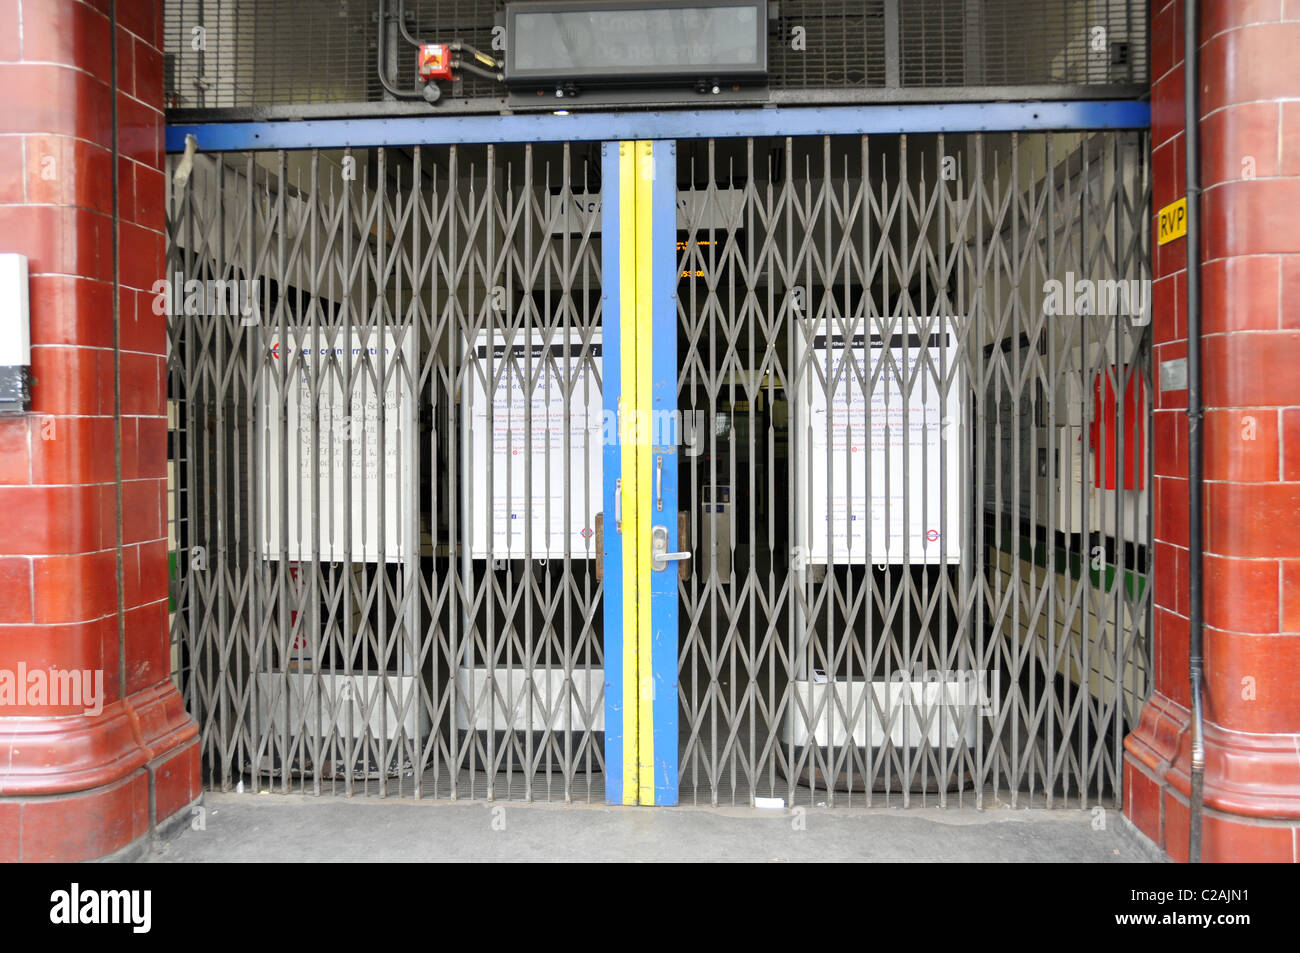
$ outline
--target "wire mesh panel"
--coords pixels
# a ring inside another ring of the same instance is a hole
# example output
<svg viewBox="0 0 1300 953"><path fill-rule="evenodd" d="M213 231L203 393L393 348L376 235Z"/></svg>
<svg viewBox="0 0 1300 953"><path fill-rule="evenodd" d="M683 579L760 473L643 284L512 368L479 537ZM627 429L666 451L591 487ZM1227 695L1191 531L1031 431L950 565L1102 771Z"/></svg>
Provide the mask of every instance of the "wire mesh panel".
<svg viewBox="0 0 1300 953"><path fill-rule="evenodd" d="M902 86L979 86L1057 84L1085 86L1144 83L1147 79L1146 6L1126 0L1044 0L1028 3L1017 0L910 0L899 5Z"/></svg>
<svg viewBox="0 0 1300 953"><path fill-rule="evenodd" d="M181 527L173 633L184 698L200 725L205 775L210 786L353 794L603 800L603 680L601 597L592 532L600 499L600 264L591 206L600 190L589 148L558 145L196 156L188 185L168 187L169 393L174 408L173 477Z"/></svg>
<svg viewBox="0 0 1300 953"><path fill-rule="evenodd" d="M775 10L769 56L772 85L776 88L801 89L882 87L886 85L886 54L885 0L783 0Z"/></svg>
<svg viewBox="0 0 1300 953"><path fill-rule="evenodd" d="M1147 82L1147 6L1146 0L770 0L768 36L769 88L776 92L856 90L885 88L1036 85L1072 87L1130 87ZM416 43L463 42L500 56L509 44L501 0L167 0L164 6L165 100L171 109L221 109L365 104L386 99L379 77L380 49L394 87L411 90L416 76ZM496 112L506 96L497 81L467 72L444 88L440 107L417 106L432 112L457 107Z"/></svg>
<svg viewBox="0 0 1300 953"><path fill-rule="evenodd" d="M942 804L1031 797L1051 805L1119 797L1123 742L1150 685L1150 418L1148 178L1144 134L1135 134L922 136L679 142L679 408L693 429L680 475L693 569L680 583L680 795L685 803L746 803L757 795L795 803L870 804L879 797Z"/></svg>
<svg viewBox="0 0 1300 953"><path fill-rule="evenodd" d="M375 26L371 20L373 4L356 0L294 0L290 3L255 0L169 0L164 6L165 101L169 107L207 108L294 103L357 102L378 99L382 91L375 67Z"/></svg>

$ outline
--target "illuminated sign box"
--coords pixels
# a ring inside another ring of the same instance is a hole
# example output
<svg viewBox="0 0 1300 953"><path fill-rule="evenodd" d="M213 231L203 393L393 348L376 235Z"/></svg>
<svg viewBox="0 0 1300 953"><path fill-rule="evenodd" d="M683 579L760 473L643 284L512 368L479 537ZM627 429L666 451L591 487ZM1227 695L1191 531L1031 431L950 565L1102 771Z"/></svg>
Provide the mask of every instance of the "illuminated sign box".
<svg viewBox="0 0 1300 953"><path fill-rule="evenodd" d="M765 78L767 69L767 0L645 0L623 3L599 2L592 0L557 0L506 4L507 43L505 77L510 85L573 83L579 85L613 85L708 79L739 80Z"/></svg>

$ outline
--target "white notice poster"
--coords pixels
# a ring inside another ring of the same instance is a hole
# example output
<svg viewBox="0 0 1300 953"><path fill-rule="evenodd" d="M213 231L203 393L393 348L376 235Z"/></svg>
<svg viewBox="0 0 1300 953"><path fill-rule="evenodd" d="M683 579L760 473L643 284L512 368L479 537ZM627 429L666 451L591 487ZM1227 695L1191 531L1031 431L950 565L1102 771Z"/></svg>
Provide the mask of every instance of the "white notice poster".
<svg viewBox="0 0 1300 953"><path fill-rule="evenodd" d="M517 559L563 558L567 549L573 558L595 558L595 517L602 507L602 398L598 371L602 360L600 331L595 331L585 345L581 331L551 333L549 341L539 332L516 334L509 345L499 332L490 347L487 333L479 334L468 356L469 404L465 417L470 433L466 442L471 457L461 486L465 511L471 514L473 558Z"/></svg>
<svg viewBox="0 0 1300 953"><path fill-rule="evenodd" d="M962 378L953 379L945 401L939 387L957 363L957 328L954 319L918 319L907 321L872 320L870 333L828 334L825 322L803 322L800 363L811 345L810 365L801 376L795 401L798 473L800 540L811 563L933 564L960 561L960 520L964 486L961 477L963 459Z"/></svg>
<svg viewBox="0 0 1300 953"><path fill-rule="evenodd" d="M281 520L287 520L287 559L310 561L316 532L320 560L342 561L348 549L353 562L398 562L414 554L416 443L415 403L408 382L418 371L414 330L404 332L405 368L399 367L395 333L361 329L351 334L350 344L340 330L289 330L287 348L277 332L269 335L270 364L263 370L258 435L264 458L259 479L262 521L259 543L264 558L281 556ZM379 377L382 350L387 385L383 389L384 418L381 439ZM287 447L281 451L279 427L282 408L287 415ZM287 366L287 394L281 397L281 365ZM350 495L351 534L347 540L345 504ZM380 545L380 491L383 495L383 554ZM344 377L351 370L350 400L345 399ZM281 501L281 483L287 473L287 501ZM319 393L314 431L312 393Z"/></svg>

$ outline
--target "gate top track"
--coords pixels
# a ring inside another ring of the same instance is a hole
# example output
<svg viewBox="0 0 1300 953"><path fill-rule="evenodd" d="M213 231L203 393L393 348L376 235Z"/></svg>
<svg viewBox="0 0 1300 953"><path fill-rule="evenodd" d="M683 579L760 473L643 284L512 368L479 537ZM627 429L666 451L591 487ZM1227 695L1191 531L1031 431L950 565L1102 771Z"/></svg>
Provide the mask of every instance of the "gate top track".
<svg viewBox="0 0 1300 953"><path fill-rule="evenodd" d="M166 152L183 152L188 134L195 135L199 151L234 151L360 148L419 144L442 145L480 143L589 141L921 133L934 132L952 133L1145 129L1150 127L1150 103L1137 100L1081 100L1056 102L996 102L710 110L588 112L564 115L549 113L254 122L169 125L166 130Z"/></svg>

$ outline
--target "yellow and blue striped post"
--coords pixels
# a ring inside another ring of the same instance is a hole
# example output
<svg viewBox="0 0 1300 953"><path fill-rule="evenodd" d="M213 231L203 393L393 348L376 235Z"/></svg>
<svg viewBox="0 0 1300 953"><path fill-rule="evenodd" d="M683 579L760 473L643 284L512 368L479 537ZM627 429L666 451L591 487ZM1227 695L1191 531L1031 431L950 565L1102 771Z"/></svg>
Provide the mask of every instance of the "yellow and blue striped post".
<svg viewBox="0 0 1300 953"><path fill-rule="evenodd" d="M617 446L605 446L604 595L605 649L606 799L610 804L676 804L677 778L677 688L676 573L651 572L651 526L668 525L673 546L676 542L676 458L657 484L651 469L654 465L657 410L676 410L676 313L675 309L676 237L675 149L673 144L641 141L603 144L602 252L604 371L604 408L617 414ZM667 337L672 347L659 349Z"/></svg>

